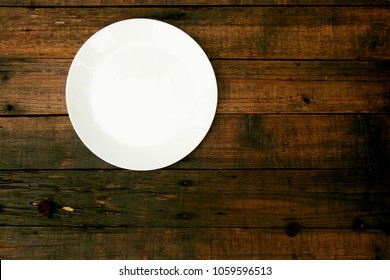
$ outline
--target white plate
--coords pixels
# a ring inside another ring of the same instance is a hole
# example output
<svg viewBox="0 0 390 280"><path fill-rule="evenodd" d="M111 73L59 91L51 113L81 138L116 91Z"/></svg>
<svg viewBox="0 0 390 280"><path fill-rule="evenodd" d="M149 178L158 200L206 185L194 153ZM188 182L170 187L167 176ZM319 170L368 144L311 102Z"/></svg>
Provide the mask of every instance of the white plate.
<svg viewBox="0 0 390 280"><path fill-rule="evenodd" d="M211 64L201 47L188 35L176 27L159 21L147 19L131 19L112 24L95 33L80 49L74 59L69 71L66 87L66 99L68 111L73 127L84 144L96 155L112 165L131 170L150 170L162 168L177 162L193 151L204 138L212 123L216 111L217 99L217 83Z"/></svg>

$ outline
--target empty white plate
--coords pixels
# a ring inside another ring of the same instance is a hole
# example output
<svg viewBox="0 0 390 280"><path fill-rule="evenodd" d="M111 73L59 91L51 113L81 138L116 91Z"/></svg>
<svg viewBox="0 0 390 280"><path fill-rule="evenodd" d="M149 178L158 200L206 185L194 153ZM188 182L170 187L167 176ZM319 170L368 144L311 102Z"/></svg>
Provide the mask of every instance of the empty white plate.
<svg viewBox="0 0 390 280"><path fill-rule="evenodd" d="M209 60L199 45L188 35L176 27L163 22L147 19L131 19L112 24L102 29L89 38L76 54L69 71L66 87L66 99L68 111L73 127L84 144L95 154L106 162L122 168L134 170L151 170L165 167L179 161L193 151L206 135L214 119L217 103L217 85L215 75Z"/></svg>

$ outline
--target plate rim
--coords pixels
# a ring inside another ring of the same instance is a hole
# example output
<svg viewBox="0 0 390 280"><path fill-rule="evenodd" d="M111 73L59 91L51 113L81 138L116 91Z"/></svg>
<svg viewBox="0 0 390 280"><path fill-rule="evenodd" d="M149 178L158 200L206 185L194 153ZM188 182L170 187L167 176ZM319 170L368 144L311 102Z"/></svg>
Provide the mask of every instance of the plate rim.
<svg viewBox="0 0 390 280"><path fill-rule="evenodd" d="M132 18L115 22L102 28L90 36L81 46L74 57L68 72L66 83L66 106L71 124L77 135L82 142L94 155L113 166L129 170L142 171L154 170L164 168L173 165L187 156L195 150L204 139L208 133L214 121L218 103L218 85L214 69L209 58L201 46L188 34L181 29L173 25L160 20L144 18ZM213 83L211 91L213 97L209 99L213 101L209 106L209 111L211 110L207 125L204 126L202 135L197 138L196 144L193 144L178 156L176 160L161 164L156 165L151 163L150 167L132 166L134 165L121 164L105 157L91 145L80 130L77 118L72 112L72 106L70 88L72 81L72 72L74 68L74 64L87 46L88 42L98 34L108 30L116 25L121 25L126 29L127 24L131 24L137 22L145 22L148 24L155 24L168 26L168 27L176 32L178 31L184 35L188 39L192 41L196 48L200 51L200 55L204 57L208 67L210 68L212 75L211 79Z"/></svg>

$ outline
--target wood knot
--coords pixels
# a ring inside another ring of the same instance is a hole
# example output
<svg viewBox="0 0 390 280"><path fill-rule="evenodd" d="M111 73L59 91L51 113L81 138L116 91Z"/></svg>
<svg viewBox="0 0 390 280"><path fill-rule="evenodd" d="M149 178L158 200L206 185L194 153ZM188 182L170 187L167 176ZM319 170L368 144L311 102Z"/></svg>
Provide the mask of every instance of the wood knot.
<svg viewBox="0 0 390 280"><path fill-rule="evenodd" d="M194 184L195 183L191 180L183 180L179 182L180 185L186 187L193 186Z"/></svg>
<svg viewBox="0 0 390 280"><path fill-rule="evenodd" d="M54 212L56 207L55 203L49 200L44 200L39 203L38 202L37 209L38 213L42 214L45 218L51 218L51 217Z"/></svg>
<svg viewBox="0 0 390 280"><path fill-rule="evenodd" d="M10 78L7 73L5 73L1 76L1 80L4 81L10 80L8 79Z"/></svg>
<svg viewBox="0 0 390 280"><path fill-rule="evenodd" d="M182 213L178 213L176 216L176 219L181 220L189 220L193 218L193 215L190 213L184 212L180 212Z"/></svg>
<svg viewBox="0 0 390 280"><path fill-rule="evenodd" d="M293 237L297 235L301 229L301 225L299 223L295 222L292 223L287 226L286 233L286 235L290 237Z"/></svg>
<svg viewBox="0 0 390 280"><path fill-rule="evenodd" d="M16 107L15 106L11 104L7 104L5 107L5 111L10 112L14 111Z"/></svg>
<svg viewBox="0 0 390 280"><path fill-rule="evenodd" d="M302 99L305 104L309 104L311 101L309 97L305 96L302 98Z"/></svg>
<svg viewBox="0 0 390 280"><path fill-rule="evenodd" d="M367 226L363 221L359 219L355 219L353 223L352 229L355 231L360 232L365 232L367 230Z"/></svg>

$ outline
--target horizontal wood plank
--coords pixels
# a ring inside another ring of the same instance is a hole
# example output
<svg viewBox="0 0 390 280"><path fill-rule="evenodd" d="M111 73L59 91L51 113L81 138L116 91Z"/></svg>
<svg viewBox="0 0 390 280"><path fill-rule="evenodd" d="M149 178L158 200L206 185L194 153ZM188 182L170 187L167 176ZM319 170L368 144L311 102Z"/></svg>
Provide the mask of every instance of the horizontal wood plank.
<svg viewBox="0 0 390 280"><path fill-rule="evenodd" d="M248 168L253 169L268 168L355 169L383 169L388 167L389 151L389 125L390 119L385 115L279 115L217 115L208 134L201 144L188 156L170 167L176 169L224 169L228 168L237 169ZM0 169L43 169L102 168L113 168L92 154L81 142L74 131L67 116L59 117L0 117Z"/></svg>
<svg viewBox="0 0 390 280"><path fill-rule="evenodd" d="M173 227L229 227L262 228L286 228L291 222L297 222L305 229L355 229L359 221L368 230L378 229L390 234L390 172L350 171L289 171L247 170L195 171L167 170L147 172L132 172L123 170L89 171L56 171L36 171L0 172L0 224L16 226L89 226L93 227L134 226ZM53 207L50 215L40 212L40 202L49 200Z"/></svg>
<svg viewBox="0 0 390 280"><path fill-rule="evenodd" d="M204 49L210 58L253 59L325 59L348 60L352 59L375 60L390 60L389 47L390 13L387 7L278 7L235 7L163 8L159 7L139 8L133 7L109 8L0 8L0 36L5 43L0 45L1 57L58 58L72 58L84 42L98 30L114 22L131 18L149 18L161 20L172 24L182 29L195 39Z"/></svg>
<svg viewBox="0 0 390 280"><path fill-rule="evenodd" d="M390 113L390 63L382 61L290 61L214 60L212 63L217 77L219 94L218 113L355 113ZM42 115L67 114L65 102L65 87L67 74L71 63L71 59L0 59L0 115Z"/></svg>
<svg viewBox="0 0 390 280"><path fill-rule="evenodd" d="M204 260L211 259L326 259L334 260L361 259L390 259L389 237L379 232L368 232L360 233L340 230L330 231L304 230L293 238L287 236L282 230L266 231L259 229L242 229L238 228L218 229L213 228L203 229L140 228L116 229L43 228L38 227L0 227L0 259L7 259L200 259Z"/></svg>
<svg viewBox="0 0 390 280"><path fill-rule="evenodd" d="M381 5L385 6L390 4L385 0L356 0L352 1L348 0L318 0L314 2L311 0L261 0L263 1L255 0L168 0L93 0L0 0L0 6L30 6L34 7L41 6L134 6L149 6L172 5L184 6L189 5L215 6L222 5L238 5L242 6L249 5L255 5L259 6L268 5L284 5L282 6L291 5L330 5L334 6L343 5L364 5L366 6Z"/></svg>

